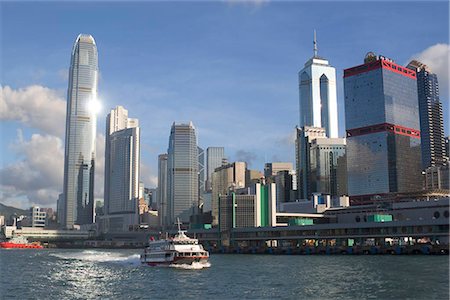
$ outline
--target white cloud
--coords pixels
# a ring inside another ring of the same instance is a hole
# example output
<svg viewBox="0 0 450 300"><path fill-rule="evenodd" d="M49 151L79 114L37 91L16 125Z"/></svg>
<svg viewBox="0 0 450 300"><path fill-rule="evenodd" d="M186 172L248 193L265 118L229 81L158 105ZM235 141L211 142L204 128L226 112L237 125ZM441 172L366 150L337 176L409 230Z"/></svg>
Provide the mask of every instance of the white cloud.
<svg viewBox="0 0 450 300"><path fill-rule="evenodd" d="M440 90L442 97L448 97L449 93L449 79L450 81L449 73L450 67L449 69L450 46L449 44L443 44L439 43L429 47L423 51L412 56L410 60L415 59L429 66L432 72L438 76Z"/></svg>
<svg viewBox="0 0 450 300"><path fill-rule="evenodd" d="M63 162L64 152L61 139L57 137L49 135L33 134L29 140L23 140L20 130L18 133L18 139L12 147L15 151L22 159L6 166L0 170L0 178L2 193L2 202L11 202L16 198L25 197L28 203L21 203L21 206L26 208L33 204L37 204L45 206L54 206L58 195L62 189L64 161Z"/></svg>
<svg viewBox="0 0 450 300"><path fill-rule="evenodd" d="M38 129L46 133L60 137L64 137L66 106L66 102L60 93L49 88L37 85L33 85L23 88L17 89L13 89L8 86L1 87L0 100L0 120L11 120L18 121L30 127Z"/></svg>

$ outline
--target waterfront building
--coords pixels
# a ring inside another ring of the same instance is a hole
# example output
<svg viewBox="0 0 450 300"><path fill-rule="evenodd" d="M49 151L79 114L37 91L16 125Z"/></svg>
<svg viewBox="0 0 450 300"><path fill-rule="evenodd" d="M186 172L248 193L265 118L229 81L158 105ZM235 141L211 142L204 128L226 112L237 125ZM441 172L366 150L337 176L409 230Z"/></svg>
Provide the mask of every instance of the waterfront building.
<svg viewBox="0 0 450 300"><path fill-rule="evenodd" d="M207 191L211 191L212 187L212 175L214 171L216 168L221 166L222 162L225 158L224 147L208 147L206 153L207 158L206 167L207 170L206 175L207 176L206 189Z"/></svg>
<svg viewBox="0 0 450 300"><path fill-rule="evenodd" d="M297 194L297 185L296 172L292 170L288 171L289 170L282 170L284 171L279 171L275 177L275 182L277 194L276 195L276 199L277 207L279 207L280 203L291 202L295 201L297 197L296 192Z"/></svg>
<svg viewBox="0 0 450 300"><path fill-rule="evenodd" d="M205 174L206 176L205 159L205 152L203 148L199 147L198 148L198 185L199 183L198 190L198 196L199 194L198 205L199 207L203 205L203 200L204 202L203 196L206 191L206 179Z"/></svg>
<svg viewBox="0 0 450 300"><path fill-rule="evenodd" d="M37 206L32 206L30 209L31 228L32 227L45 227L46 225L47 214L46 210Z"/></svg>
<svg viewBox="0 0 450 300"><path fill-rule="evenodd" d="M408 65L408 68L416 71L419 108L421 143L422 165L422 170L432 166L444 165L445 161L445 141L442 106L439 97L439 88L437 76L425 65L413 59Z"/></svg>
<svg viewBox="0 0 450 300"><path fill-rule="evenodd" d="M106 119L105 166L105 179L104 204L107 222L106 229L114 231L128 230L129 226L138 224L139 220L138 215L138 206L140 187L139 177L140 155L140 131L139 124L137 119L128 118L128 111L120 106L115 107L117 108L111 110Z"/></svg>
<svg viewBox="0 0 450 300"><path fill-rule="evenodd" d="M316 138L311 141L309 152L310 154L309 183L310 193L317 193L328 194L332 196L341 196L347 194L347 182L346 163L345 159L346 153L346 142L344 138Z"/></svg>
<svg viewBox="0 0 450 300"><path fill-rule="evenodd" d="M352 204L367 203L390 193L401 193L418 191L422 189L421 176L421 166L419 112L417 92L416 72L398 65L389 59L369 53L364 60L364 64L344 70L344 84L347 144L348 191Z"/></svg>
<svg viewBox="0 0 450 300"><path fill-rule="evenodd" d="M219 196L223 195L227 195L230 188L242 188L246 186L246 162L236 162L232 163L225 163L221 166L215 169L212 178L212 207L213 225L218 225L219 205Z"/></svg>
<svg viewBox="0 0 450 300"><path fill-rule="evenodd" d="M248 187L252 186L257 183L263 183L265 182L264 175L261 171L257 170L248 170L248 169L244 172L246 172L245 181L245 186Z"/></svg>
<svg viewBox="0 0 450 300"><path fill-rule="evenodd" d="M274 162L270 163L265 163L264 170L264 175L266 182L274 182L276 176L278 172L283 171L289 171L293 170L293 168L292 163L288 162Z"/></svg>
<svg viewBox="0 0 450 300"><path fill-rule="evenodd" d="M276 187L274 183L265 185L257 183L252 188L237 189L233 189L226 195L219 195L219 231L223 232L223 241L229 239L226 232L234 228L251 227L255 227L276 226Z"/></svg>
<svg viewBox="0 0 450 300"><path fill-rule="evenodd" d="M298 199L309 199L312 192L310 186L310 172L311 174L310 152L311 144L314 139L321 138L326 138L325 128L310 127L307 126L300 128L297 127L296 132L296 162L298 178Z"/></svg>
<svg viewBox="0 0 450 300"><path fill-rule="evenodd" d="M58 195L57 204L57 222L59 225L60 226L64 226L65 223L64 220L65 213L64 212L65 205L64 202L64 194L62 193Z"/></svg>
<svg viewBox="0 0 450 300"><path fill-rule="evenodd" d="M199 187L198 182L198 149L195 128L192 122L185 124L177 124L174 122L172 126L169 141L167 166L168 172L168 190L167 194L168 202L168 215L170 224L175 224L178 217L182 223L189 223L189 218L192 214L196 214L198 209L198 191Z"/></svg>
<svg viewBox="0 0 450 300"><path fill-rule="evenodd" d="M163 227L168 225L167 212L167 201L168 203L167 196L167 164L168 154L160 154L158 157L158 184L157 188L158 204L159 225Z"/></svg>
<svg viewBox="0 0 450 300"><path fill-rule="evenodd" d="M319 127L324 128L326 136L334 138L338 137L338 117L337 104L336 81L336 73L335 68L331 66L327 60L318 56L317 44L315 30L314 32L314 52L313 57L308 60L298 74L299 78L299 98L300 110L299 127Z"/></svg>
<svg viewBox="0 0 450 300"><path fill-rule="evenodd" d="M450 195L449 178L449 165L448 163L444 165L432 166L425 169L424 173L425 179L424 186L427 191L436 190L446 190Z"/></svg>
<svg viewBox="0 0 450 300"><path fill-rule="evenodd" d="M98 70L98 57L96 44L92 35L80 34L77 38L72 49L68 89L66 119L64 174L64 184L63 189L65 209L64 226L71 229L76 225L92 224L94 217L94 181L95 159L96 111L98 109L97 94Z"/></svg>

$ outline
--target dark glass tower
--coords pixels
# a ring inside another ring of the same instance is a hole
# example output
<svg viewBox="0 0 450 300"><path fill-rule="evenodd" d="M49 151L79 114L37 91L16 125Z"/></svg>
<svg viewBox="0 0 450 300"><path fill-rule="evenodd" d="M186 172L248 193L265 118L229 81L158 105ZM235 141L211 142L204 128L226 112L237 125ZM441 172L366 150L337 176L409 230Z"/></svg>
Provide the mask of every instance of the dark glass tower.
<svg viewBox="0 0 450 300"><path fill-rule="evenodd" d="M439 88L437 76L425 65L417 61L413 60L408 64L408 68L416 71L417 77L417 83L420 119L422 159L422 168L425 169L431 166L443 165L445 161L445 141L443 119L442 105L439 98Z"/></svg>
<svg viewBox="0 0 450 300"><path fill-rule="evenodd" d="M421 179L419 113L417 90L416 73L409 69L399 66L392 61L383 57L377 57L371 53L365 58L365 64L344 70L344 84L347 144L348 193L353 204L362 203L385 196L391 193L405 193L418 191L422 189Z"/></svg>

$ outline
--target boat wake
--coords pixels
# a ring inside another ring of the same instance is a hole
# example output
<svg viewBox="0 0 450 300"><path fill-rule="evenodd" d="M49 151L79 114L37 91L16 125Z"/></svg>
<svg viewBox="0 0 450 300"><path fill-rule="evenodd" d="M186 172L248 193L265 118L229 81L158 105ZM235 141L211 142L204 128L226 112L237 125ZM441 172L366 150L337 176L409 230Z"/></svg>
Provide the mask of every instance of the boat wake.
<svg viewBox="0 0 450 300"><path fill-rule="evenodd" d="M59 253L53 253L49 255L62 259L69 260L76 260L94 262L110 262L119 264L132 265L136 266L140 265L140 258L139 254L135 254L128 256L124 256L118 253L112 252L94 251L90 250L86 250L81 252Z"/></svg>
<svg viewBox="0 0 450 300"><path fill-rule="evenodd" d="M199 270L204 268L208 268L212 265L209 262L205 263L195 262L191 264L177 264L169 265L168 267L180 269L193 270Z"/></svg>

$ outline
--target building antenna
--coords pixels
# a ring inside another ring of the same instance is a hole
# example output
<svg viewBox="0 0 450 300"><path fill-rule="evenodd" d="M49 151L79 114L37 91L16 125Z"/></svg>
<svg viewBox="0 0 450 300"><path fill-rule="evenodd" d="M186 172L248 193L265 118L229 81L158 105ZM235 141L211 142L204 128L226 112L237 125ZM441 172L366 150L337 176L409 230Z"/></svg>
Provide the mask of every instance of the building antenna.
<svg viewBox="0 0 450 300"><path fill-rule="evenodd" d="M318 51L317 46L316 31L314 28L314 38L313 42L314 48L313 47L314 53L314 57L317 57L317 53Z"/></svg>

